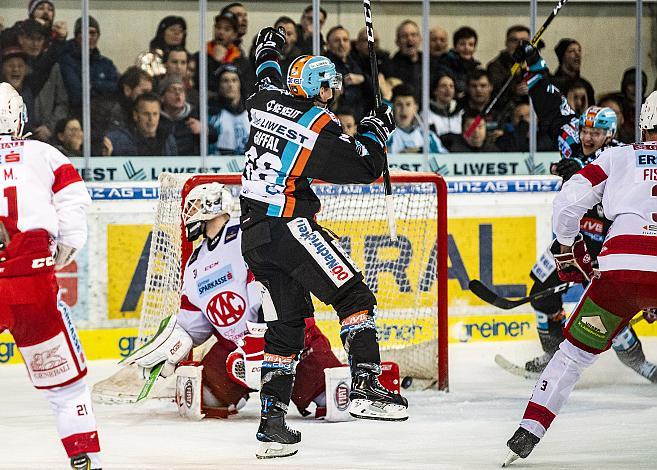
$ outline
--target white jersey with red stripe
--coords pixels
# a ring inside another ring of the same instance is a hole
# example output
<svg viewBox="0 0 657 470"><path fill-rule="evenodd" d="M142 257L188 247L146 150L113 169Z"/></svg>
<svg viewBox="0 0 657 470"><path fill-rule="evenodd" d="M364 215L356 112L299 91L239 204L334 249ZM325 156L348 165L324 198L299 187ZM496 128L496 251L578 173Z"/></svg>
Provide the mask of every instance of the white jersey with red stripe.
<svg viewBox="0 0 657 470"><path fill-rule="evenodd" d="M56 241L77 249L85 244L87 235L86 208L92 203L85 185L68 158L52 146L39 141L16 139L3 134L0 138L0 218L11 236L17 233L41 229L45 229Z"/></svg>
<svg viewBox="0 0 657 470"><path fill-rule="evenodd" d="M579 220L589 208L601 201L604 208L605 217L613 221L598 259L600 271L631 270L657 272L657 142L648 142L607 149L592 163L586 166L566 182L554 200L553 229L559 242L565 245L571 245L580 229Z"/></svg>
<svg viewBox="0 0 657 470"><path fill-rule="evenodd" d="M230 220L214 243L210 244L206 238L193 253L188 261L184 272L181 305L177 323L192 337L195 346L204 343L214 332L231 341L236 342L248 333L247 322L257 322L261 301L261 293L242 256L241 247L241 233L239 220Z"/></svg>

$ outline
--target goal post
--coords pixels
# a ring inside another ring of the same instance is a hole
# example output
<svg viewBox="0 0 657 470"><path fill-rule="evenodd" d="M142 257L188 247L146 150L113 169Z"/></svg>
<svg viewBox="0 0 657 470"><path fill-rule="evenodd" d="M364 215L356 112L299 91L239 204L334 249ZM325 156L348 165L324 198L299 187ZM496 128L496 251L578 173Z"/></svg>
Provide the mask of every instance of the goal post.
<svg viewBox="0 0 657 470"><path fill-rule="evenodd" d="M316 221L339 236L341 246L354 260L377 299L377 324L382 360L393 360L399 364L401 376L420 379L424 383L435 383L439 390L448 390L447 245L447 187L442 177L432 173L399 173L391 175L397 220L398 240L394 243L389 237L383 185L381 180L369 185L337 185L314 180L313 188L323 205ZM241 184L241 174L182 174L162 173L159 178L159 201L152 232L146 283L139 328L137 347L154 334L162 318L178 311L181 293L182 270L194 247L186 239L180 215L185 197L195 186L216 181L226 185L234 196L235 206L231 211L231 217L239 217L238 197ZM339 337L339 323L335 312L314 297L316 323L330 339L334 351L342 361L346 360Z"/></svg>

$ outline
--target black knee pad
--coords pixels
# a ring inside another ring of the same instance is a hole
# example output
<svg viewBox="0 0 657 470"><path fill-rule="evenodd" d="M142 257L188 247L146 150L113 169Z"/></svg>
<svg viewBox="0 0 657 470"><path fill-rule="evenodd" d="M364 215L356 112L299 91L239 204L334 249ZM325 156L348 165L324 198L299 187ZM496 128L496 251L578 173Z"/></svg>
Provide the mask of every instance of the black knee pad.
<svg viewBox="0 0 657 470"><path fill-rule="evenodd" d="M376 298L372 292L365 283L361 281L351 286L338 294L332 304L332 305L341 321L342 320L357 312L366 310L371 312L376 304Z"/></svg>
<svg viewBox="0 0 657 470"><path fill-rule="evenodd" d="M294 318L296 319L273 321L275 322L268 322L268 328L265 334L265 352L275 354L282 356L288 356L300 353L304 346L305 326L305 322L303 318Z"/></svg>

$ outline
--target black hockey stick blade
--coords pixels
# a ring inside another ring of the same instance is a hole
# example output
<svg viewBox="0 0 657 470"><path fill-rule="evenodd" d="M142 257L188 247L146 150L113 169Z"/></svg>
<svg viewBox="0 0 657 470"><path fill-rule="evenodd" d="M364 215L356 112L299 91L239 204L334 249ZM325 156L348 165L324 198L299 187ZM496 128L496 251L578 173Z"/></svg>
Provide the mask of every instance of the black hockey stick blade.
<svg viewBox="0 0 657 470"><path fill-rule="evenodd" d="M520 298L513 300L500 296L486 286L479 280L474 279L469 282L469 289L478 297L488 303L504 310L509 310L532 301L540 299L558 293L566 291L577 283L564 283L529 296Z"/></svg>

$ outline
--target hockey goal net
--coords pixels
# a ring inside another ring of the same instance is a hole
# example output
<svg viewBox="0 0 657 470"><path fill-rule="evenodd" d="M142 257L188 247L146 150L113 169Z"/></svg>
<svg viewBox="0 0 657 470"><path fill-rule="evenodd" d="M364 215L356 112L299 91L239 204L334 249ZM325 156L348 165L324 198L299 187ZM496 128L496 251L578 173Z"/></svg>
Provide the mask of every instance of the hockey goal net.
<svg viewBox="0 0 657 470"><path fill-rule="evenodd" d="M338 185L316 182L313 186L323 205L317 219L319 223L339 235L341 244L363 272L366 282L377 297L377 328L383 360L391 360L399 363L401 376L427 380L443 390L448 388L447 281L447 246L446 185L441 177L434 174L406 173L391 175L397 220L398 242L390 241L381 181L370 185ZM241 181L241 175L215 174L191 175L164 173L159 176L160 188L158 207L152 233L145 292L139 328L138 347L156 332L161 319L179 310L181 291L181 270L194 247L185 238L180 216L183 201L191 189L200 184L218 182L229 186L235 201L232 216L239 217L238 197ZM314 298L317 324L330 339L338 358L346 359L339 337L339 324L334 311ZM120 380L110 378L114 386L121 387ZM95 392L104 387L102 382L95 385Z"/></svg>

